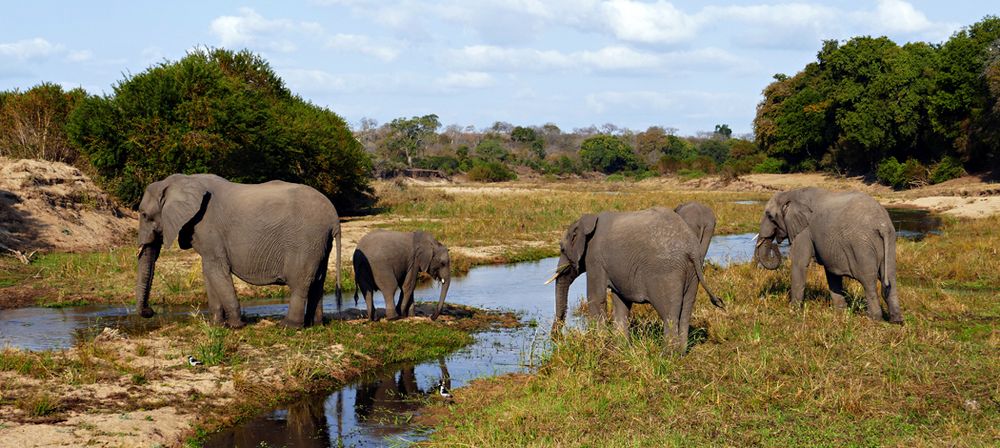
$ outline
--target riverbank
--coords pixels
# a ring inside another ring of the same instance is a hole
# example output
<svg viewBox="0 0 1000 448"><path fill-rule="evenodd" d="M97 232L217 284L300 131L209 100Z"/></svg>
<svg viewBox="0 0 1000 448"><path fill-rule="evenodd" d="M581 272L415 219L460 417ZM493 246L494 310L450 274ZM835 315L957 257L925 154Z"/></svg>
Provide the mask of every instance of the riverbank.
<svg viewBox="0 0 1000 448"><path fill-rule="evenodd" d="M474 341L471 332L518 324L513 316L451 305L436 323L420 316L393 322L331 319L325 326L290 331L275 323L281 316L254 319L246 328L235 330L212 326L199 317L175 323L141 336L128 336L111 328L65 351L31 352L7 348L0 352L0 440L15 446L176 446L187 440L198 440L214 430L223 428L301 395L322 392L389 365L439 358ZM205 364L192 367L188 357L193 355Z"/></svg>
<svg viewBox="0 0 1000 448"><path fill-rule="evenodd" d="M616 446L621 444L659 446L721 445L726 446L988 446L1000 439L1000 384L996 354L1000 352L1000 256L1000 216L982 219L946 220L939 234L918 241L898 240L897 255L904 326L872 322L863 317L864 294L857 282L847 281L851 313L832 310L822 269L814 264L810 269L804 311L793 311L786 305L790 280L787 263L777 271L760 270L748 263L721 269L711 266L704 274L717 293L727 299L727 312L713 308L700 290L692 320L693 343L686 357L662 356L662 322L641 305L633 309L637 318L629 338L598 328L569 331L554 347L545 364L532 374L517 374L479 380L454 392L454 403L429 408L423 422L434 430L426 446Z"/></svg>

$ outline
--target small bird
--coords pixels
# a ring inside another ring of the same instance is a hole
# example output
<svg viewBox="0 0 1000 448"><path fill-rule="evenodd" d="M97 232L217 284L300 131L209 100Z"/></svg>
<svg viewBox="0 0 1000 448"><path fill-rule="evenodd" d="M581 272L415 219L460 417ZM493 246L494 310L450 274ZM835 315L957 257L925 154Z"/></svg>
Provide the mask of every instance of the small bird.
<svg viewBox="0 0 1000 448"><path fill-rule="evenodd" d="M203 365L203 363L202 362L191 355L190 354L187 358L188 361L191 366L196 366Z"/></svg>
<svg viewBox="0 0 1000 448"><path fill-rule="evenodd" d="M440 380L438 383L438 392L441 397L448 399L452 398L452 396L449 391L445 384L444 380Z"/></svg>

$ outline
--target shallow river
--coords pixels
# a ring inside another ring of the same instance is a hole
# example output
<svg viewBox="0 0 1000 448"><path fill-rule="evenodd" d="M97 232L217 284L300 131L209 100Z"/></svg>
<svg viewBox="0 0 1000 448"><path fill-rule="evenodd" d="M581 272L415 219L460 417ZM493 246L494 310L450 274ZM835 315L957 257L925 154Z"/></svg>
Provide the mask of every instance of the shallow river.
<svg viewBox="0 0 1000 448"><path fill-rule="evenodd" d="M554 285L542 286L556 268L556 257L540 261L473 268L466 276L453 278L448 302L490 309L517 311L527 325L514 329L478 333L475 343L444 358L415 365L403 365L377 372L330 394L302 400L265 413L239 426L213 436L206 445L210 447L237 446L247 447L268 446L309 447L347 446L377 446L420 441L426 436L411 425L408 419L443 378L451 388L461 387L473 379L511 372L528 371L548 347L548 331L554 315ZM170 321L188 318L199 310L193 307L158 308L157 318L146 320L130 313L132 307L101 305L57 309L31 308L0 311L0 347L7 345L35 350L57 349L71 346L77 338L85 337L105 327L116 327L131 333L148 331ZM715 236L710 247L708 260L719 265L746 262L752 258L753 234ZM925 212L891 210L900 237L920 239L928 232L935 232L941 221ZM246 315L283 315L287 305L279 301L246 303L242 310ZM570 289L571 305L585 294L585 279L579 278ZM436 301L436 285L415 292L416 300ZM330 296L324 302L326 311L335 312L335 300ZM375 303L384 303L377 294Z"/></svg>

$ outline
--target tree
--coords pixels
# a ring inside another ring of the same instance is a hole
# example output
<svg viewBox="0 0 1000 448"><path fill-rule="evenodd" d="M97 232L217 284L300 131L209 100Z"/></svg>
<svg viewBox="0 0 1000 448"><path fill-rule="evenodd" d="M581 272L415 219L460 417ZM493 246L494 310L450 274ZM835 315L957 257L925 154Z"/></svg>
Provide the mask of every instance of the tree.
<svg viewBox="0 0 1000 448"><path fill-rule="evenodd" d="M371 160L342 118L327 109L313 105L292 94L263 59L249 51L234 52L222 49L203 49L192 52L177 62L163 62L115 84L112 96L88 96L70 116L67 129L70 139L89 159L104 187L125 204L136 206L147 184L175 173L214 173L236 182L253 183L277 179L307 184L326 194L342 210L363 206L370 197Z"/></svg>
<svg viewBox="0 0 1000 448"><path fill-rule="evenodd" d="M480 159L488 161L500 162L505 161L508 157L509 153L498 140L491 138L487 138L480 142L475 149L476 154Z"/></svg>
<svg viewBox="0 0 1000 448"><path fill-rule="evenodd" d="M635 170L639 168L640 164L632 150L631 146L619 137L604 134L594 136L584 140L579 151L581 160L586 167L609 174L627 170Z"/></svg>
<svg viewBox="0 0 1000 448"><path fill-rule="evenodd" d="M727 124L716 124L715 127L714 134L719 138L726 140L730 138L732 134L732 131Z"/></svg>
<svg viewBox="0 0 1000 448"><path fill-rule="evenodd" d="M436 135L436 131L441 125L437 115L430 114L419 117L398 118L391 121L388 125L388 134L382 143L382 149L386 156L391 160L401 161L405 160L406 166L414 167L414 158L421 156L426 151L426 146Z"/></svg>
<svg viewBox="0 0 1000 448"><path fill-rule="evenodd" d="M81 88L65 91L58 84L42 83L24 92L14 91L0 93L0 156L16 158L31 158L72 163L76 162L79 154L77 149L70 144L65 131L65 123L70 112L82 101L86 94Z"/></svg>

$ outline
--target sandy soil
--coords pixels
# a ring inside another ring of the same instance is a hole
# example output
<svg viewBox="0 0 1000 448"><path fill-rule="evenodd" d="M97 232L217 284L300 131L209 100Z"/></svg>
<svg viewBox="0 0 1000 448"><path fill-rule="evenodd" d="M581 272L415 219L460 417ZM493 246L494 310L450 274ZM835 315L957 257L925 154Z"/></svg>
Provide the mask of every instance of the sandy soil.
<svg viewBox="0 0 1000 448"><path fill-rule="evenodd" d="M0 158L0 251L10 249L25 252L37 250L62 251L85 251L100 250L119 244L134 232L136 216L130 211L119 207L86 176L77 169L67 164L25 159L17 160Z"/></svg>

